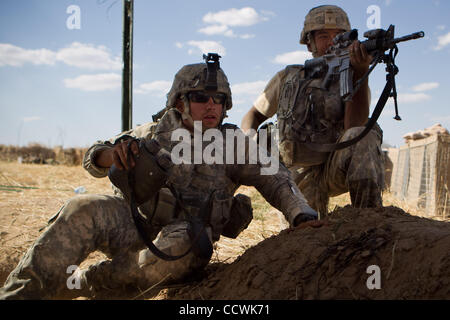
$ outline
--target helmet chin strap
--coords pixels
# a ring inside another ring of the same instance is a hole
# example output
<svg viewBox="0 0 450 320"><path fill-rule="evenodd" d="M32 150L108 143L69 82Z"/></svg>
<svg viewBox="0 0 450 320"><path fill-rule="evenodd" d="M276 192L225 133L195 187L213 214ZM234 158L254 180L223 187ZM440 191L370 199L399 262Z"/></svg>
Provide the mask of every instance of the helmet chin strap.
<svg viewBox="0 0 450 320"><path fill-rule="evenodd" d="M181 97L181 101L182 99L184 109L181 115L183 122L183 123L187 123L191 128L194 128L194 122L190 113L190 104L189 100L186 95L182 95Z"/></svg>
<svg viewBox="0 0 450 320"><path fill-rule="evenodd" d="M225 105L223 105L222 110L222 114L221 119L219 123L219 125L220 127L223 123L224 119L228 117L227 113L227 109L226 109Z"/></svg>

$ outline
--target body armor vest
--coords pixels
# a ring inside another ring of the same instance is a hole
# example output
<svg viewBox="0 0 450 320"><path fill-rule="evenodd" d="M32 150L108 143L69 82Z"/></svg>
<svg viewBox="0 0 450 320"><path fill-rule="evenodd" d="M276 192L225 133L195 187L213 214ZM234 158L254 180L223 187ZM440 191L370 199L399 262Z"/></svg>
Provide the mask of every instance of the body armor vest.
<svg viewBox="0 0 450 320"><path fill-rule="evenodd" d="M322 164L327 160L329 153L314 151L305 146L305 142L322 143L335 143L344 132L344 106L339 94L339 82L333 82L328 89L321 88L322 79L305 79L303 66L299 65L286 66L286 79L281 89L277 114L277 118L279 133L279 149L281 158L288 167L295 165L310 166Z"/></svg>

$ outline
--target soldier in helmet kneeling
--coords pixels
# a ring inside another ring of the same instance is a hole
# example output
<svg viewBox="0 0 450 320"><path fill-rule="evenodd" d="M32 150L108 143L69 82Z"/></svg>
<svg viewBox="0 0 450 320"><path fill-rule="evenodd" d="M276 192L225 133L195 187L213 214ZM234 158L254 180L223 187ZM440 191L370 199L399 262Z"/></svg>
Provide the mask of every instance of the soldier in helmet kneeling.
<svg viewBox="0 0 450 320"><path fill-rule="evenodd" d="M213 254L212 244L222 236L234 238L247 227L252 218L251 200L247 196L234 193L240 185L254 186L269 203L281 211L292 227L317 218L317 213L311 209L293 181L289 171L282 164L274 174L261 174L262 163L229 163L217 160L212 162L196 161L173 164L171 151L181 142L172 140L174 132L181 129L188 133L188 142L195 140L196 128L202 128L200 134L210 129L224 137L226 130L240 131L235 125L223 123L226 113L232 106L231 90L226 75L220 67L217 55L209 54L205 63L186 65L176 73L167 101L165 113L158 122L145 124L106 141L99 141L89 148L84 158L83 166L94 177L101 178L108 175L115 186L115 195L82 195L69 200L52 220L45 231L35 242L9 276L0 292L1 299L45 299L104 296L104 292L128 289L143 290L161 282L179 282L205 267ZM82 269L78 268L73 275L67 274L68 266L79 266L90 253L99 250L109 258ZM239 152L249 153L232 146L233 155ZM75 280L76 286L69 286L68 276ZM192 156L198 151L194 141ZM209 146L201 145L200 152ZM228 148L222 155L230 153Z"/></svg>
<svg viewBox="0 0 450 320"><path fill-rule="evenodd" d="M340 86L339 81L333 81L328 90L322 86L323 78L309 78L305 73L303 65L289 65L274 76L267 85L264 91L244 117L241 124L242 130L257 129L259 125L276 114L279 133L279 149L281 161L290 169L299 188L313 209L317 210L321 218L327 216L329 198L348 192L353 206L359 208L382 206L382 191L384 183L384 173L383 158L381 150L382 134L381 128L376 124L365 137L355 144L341 150L326 152L312 148L311 145L322 145L348 141L356 137L363 131L368 120L371 97L367 77L351 101L343 102L339 93ZM306 16L300 38L300 44L305 44L315 59L326 54L336 36L351 29L347 14L339 7L332 5L323 5L311 9ZM368 70L372 59L363 45L357 40L350 45L350 62L353 72L353 83L362 78Z"/></svg>

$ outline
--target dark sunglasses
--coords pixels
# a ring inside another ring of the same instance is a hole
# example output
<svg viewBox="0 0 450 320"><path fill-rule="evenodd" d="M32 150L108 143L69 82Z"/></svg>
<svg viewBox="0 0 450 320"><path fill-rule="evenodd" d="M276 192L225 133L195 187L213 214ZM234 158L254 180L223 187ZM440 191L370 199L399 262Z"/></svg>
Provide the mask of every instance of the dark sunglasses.
<svg viewBox="0 0 450 320"><path fill-rule="evenodd" d="M226 100L226 95L222 93L208 93L201 91L194 91L189 93L188 94L188 98L190 102L203 103L204 103L208 102L210 98L212 98L214 103L217 104L224 104Z"/></svg>

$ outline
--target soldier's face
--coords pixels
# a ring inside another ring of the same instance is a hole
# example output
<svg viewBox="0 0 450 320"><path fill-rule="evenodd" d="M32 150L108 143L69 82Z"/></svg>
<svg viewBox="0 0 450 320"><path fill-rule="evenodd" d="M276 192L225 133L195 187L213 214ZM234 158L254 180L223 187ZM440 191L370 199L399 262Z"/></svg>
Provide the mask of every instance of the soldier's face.
<svg viewBox="0 0 450 320"><path fill-rule="evenodd" d="M334 40L335 36L343 32L343 30L337 29L323 29L325 30L320 30L314 31L313 36L317 50L318 56L323 56L328 49L333 43L333 38Z"/></svg>
<svg viewBox="0 0 450 320"><path fill-rule="evenodd" d="M220 123L222 115L223 107L226 97L223 93L207 93L199 91L194 91L187 95L190 102L190 113L193 121L202 121L202 128L205 129L216 128Z"/></svg>
<svg viewBox="0 0 450 320"><path fill-rule="evenodd" d="M204 129L215 128L219 125L221 119L222 113L223 105L214 102L211 96L208 101L204 103L190 101L191 114L193 121L202 121L202 125Z"/></svg>

